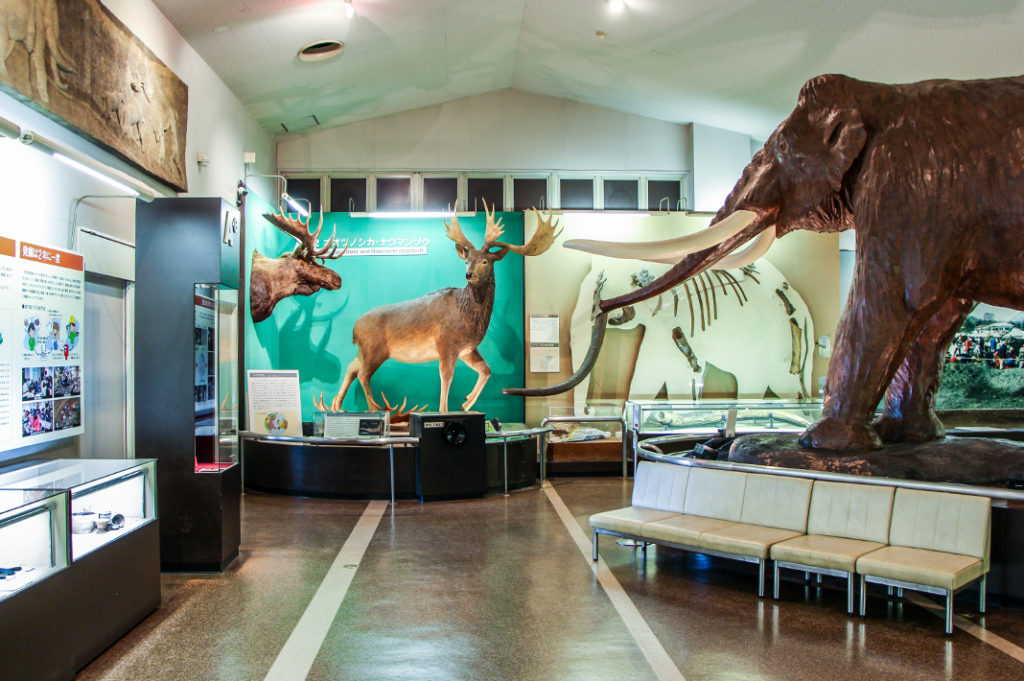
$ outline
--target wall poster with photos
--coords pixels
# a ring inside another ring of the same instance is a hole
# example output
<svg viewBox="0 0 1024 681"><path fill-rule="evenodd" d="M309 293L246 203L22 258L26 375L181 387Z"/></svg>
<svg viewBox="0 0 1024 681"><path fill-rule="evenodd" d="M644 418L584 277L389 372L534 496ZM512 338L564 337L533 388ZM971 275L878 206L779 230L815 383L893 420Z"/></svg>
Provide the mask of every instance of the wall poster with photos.
<svg viewBox="0 0 1024 681"><path fill-rule="evenodd" d="M8 238L0 237L0 451L80 434L84 431L82 419L84 281L84 262L81 255L60 249Z"/></svg>

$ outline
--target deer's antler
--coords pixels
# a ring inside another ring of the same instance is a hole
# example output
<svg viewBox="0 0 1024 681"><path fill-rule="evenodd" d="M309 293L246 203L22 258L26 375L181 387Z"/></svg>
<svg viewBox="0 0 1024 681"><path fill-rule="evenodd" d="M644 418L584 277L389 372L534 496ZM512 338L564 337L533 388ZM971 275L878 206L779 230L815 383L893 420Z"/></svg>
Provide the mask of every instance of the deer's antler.
<svg viewBox="0 0 1024 681"><path fill-rule="evenodd" d="M407 403L407 398L405 398L400 406L392 406L387 399L382 390L381 395L385 405L385 409L390 412L390 420L391 424L408 421L411 414L425 410L427 405L421 406L417 405L403 412Z"/></svg>
<svg viewBox="0 0 1024 681"><path fill-rule="evenodd" d="M533 210L537 217L538 226L530 241L522 245L509 244L502 242L495 242L491 245L498 247L506 247L511 251L524 256L532 256L539 255L547 251L561 233L562 229L556 232L557 220L553 219L553 215L550 211L546 220L535 207Z"/></svg>
<svg viewBox="0 0 1024 681"><path fill-rule="evenodd" d="M504 230L500 217L496 222L494 218L496 211L496 206L492 205L490 211L488 211L487 202L483 201L486 218L486 224L483 250L495 245L501 245L498 240L504 232Z"/></svg>
<svg viewBox="0 0 1024 681"><path fill-rule="evenodd" d="M462 231L457 218L453 211L450 222L442 218L446 228L446 236L456 243L458 246L471 251L475 248Z"/></svg>
<svg viewBox="0 0 1024 681"><path fill-rule="evenodd" d="M304 222L300 219L288 217L283 212L279 214L273 213L264 213L264 218L295 239L299 243L292 255L297 258L309 261L316 259L324 260L340 258L347 250L347 241L345 249L338 253L335 241L336 231L336 224L330 237L323 248L318 248L317 244L323 225L323 212L320 213L320 220L316 231L311 233L309 229L310 215Z"/></svg>

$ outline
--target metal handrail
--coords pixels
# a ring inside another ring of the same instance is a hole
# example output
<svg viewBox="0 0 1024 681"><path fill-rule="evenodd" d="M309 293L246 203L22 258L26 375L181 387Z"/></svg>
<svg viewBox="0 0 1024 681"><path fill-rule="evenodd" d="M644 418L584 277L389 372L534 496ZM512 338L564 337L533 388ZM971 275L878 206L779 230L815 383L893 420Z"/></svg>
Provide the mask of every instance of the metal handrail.
<svg viewBox="0 0 1024 681"><path fill-rule="evenodd" d="M501 440L503 448L504 495L508 496L507 444L509 439L536 437L541 464L541 471L540 488L544 489L545 483L543 464L543 457L546 447L546 435L554 429L552 427L543 427L504 431L506 430L501 430L485 434L485 441L493 441Z"/></svg>
<svg viewBox="0 0 1024 681"><path fill-rule="evenodd" d="M1007 508L1010 501L1024 504L1024 491L947 482L933 482L871 476L863 476L836 472L789 468L733 462L696 459L687 458L679 455L666 454L659 449L658 445L691 439L678 436L667 436L643 441L639 446L644 458L656 461L695 467L702 467L733 471L794 477L836 482L843 482L962 494L987 497L1002 502L994 506Z"/></svg>
<svg viewBox="0 0 1024 681"><path fill-rule="evenodd" d="M622 475L623 479L627 479L628 463L628 447L626 437L627 424L626 420L623 416L615 417L561 416L542 418L541 427L545 426L549 423L618 423L621 427L622 455ZM542 481L546 467L546 450L541 460ZM634 451L634 472L636 465L636 454Z"/></svg>

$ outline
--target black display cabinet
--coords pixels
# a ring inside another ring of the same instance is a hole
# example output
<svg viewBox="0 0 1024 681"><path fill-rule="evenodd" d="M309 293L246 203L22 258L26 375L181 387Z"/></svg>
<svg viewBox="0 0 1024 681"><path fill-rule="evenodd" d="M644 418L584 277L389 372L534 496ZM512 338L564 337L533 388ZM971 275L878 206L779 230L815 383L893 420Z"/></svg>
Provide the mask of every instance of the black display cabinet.
<svg viewBox="0 0 1024 681"><path fill-rule="evenodd" d="M421 438L415 460L415 487L417 497L422 501L479 497L483 496L487 487L486 471L484 414L477 412L442 413L420 413L410 414L410 436Z"/></svg>
<svg viewBox="0 0 1024 681"><path fill-rule="evenodd" d="M219 198L162 198L136 204L135 381L135 406L136 456L158 459L158 486L161 565L164 570L220 571L229 565L239 553L241 476L238 460L238 406L240 402L238 367L240 252L239 214L236 208Z"/></svg>

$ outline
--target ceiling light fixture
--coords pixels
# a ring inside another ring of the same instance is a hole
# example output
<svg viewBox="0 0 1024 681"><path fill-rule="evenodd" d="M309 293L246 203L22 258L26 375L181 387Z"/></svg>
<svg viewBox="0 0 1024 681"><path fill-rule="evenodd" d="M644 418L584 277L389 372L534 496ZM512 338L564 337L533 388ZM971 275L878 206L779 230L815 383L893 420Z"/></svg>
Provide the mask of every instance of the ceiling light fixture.
<svg viewBox="0 0 1024 681"><path fill-rule="evenodd" d="M346 16L351 19L354 16L355 12L353 0L343 0L345 6Z"/></svg>
<svg viewBox="0 0 1024 681"><path fill-rule="evenodd" d="M613 12L620 12L625 9L626 5L625 0L607 0L607 5L609 10Z"/></svg>
<svg viewBox="0 0 1024 681"><path fill-rule="evenodd" d="M311 208L307 209L300 204L298 199L297 200L286 192L285 192L280 196L286 203L291 208L302 217L305 217L309 215ZM305 200L304 198L299 200Z"/></svg>
<svg viewBox="0 0 1024 681"><path fill-rule="evenodd" d="M343 41L339 40L319 40L305 46L298 51L298 58L303 61L310 62L324 61L333 58L341 53L345 45Z"/></svg>

